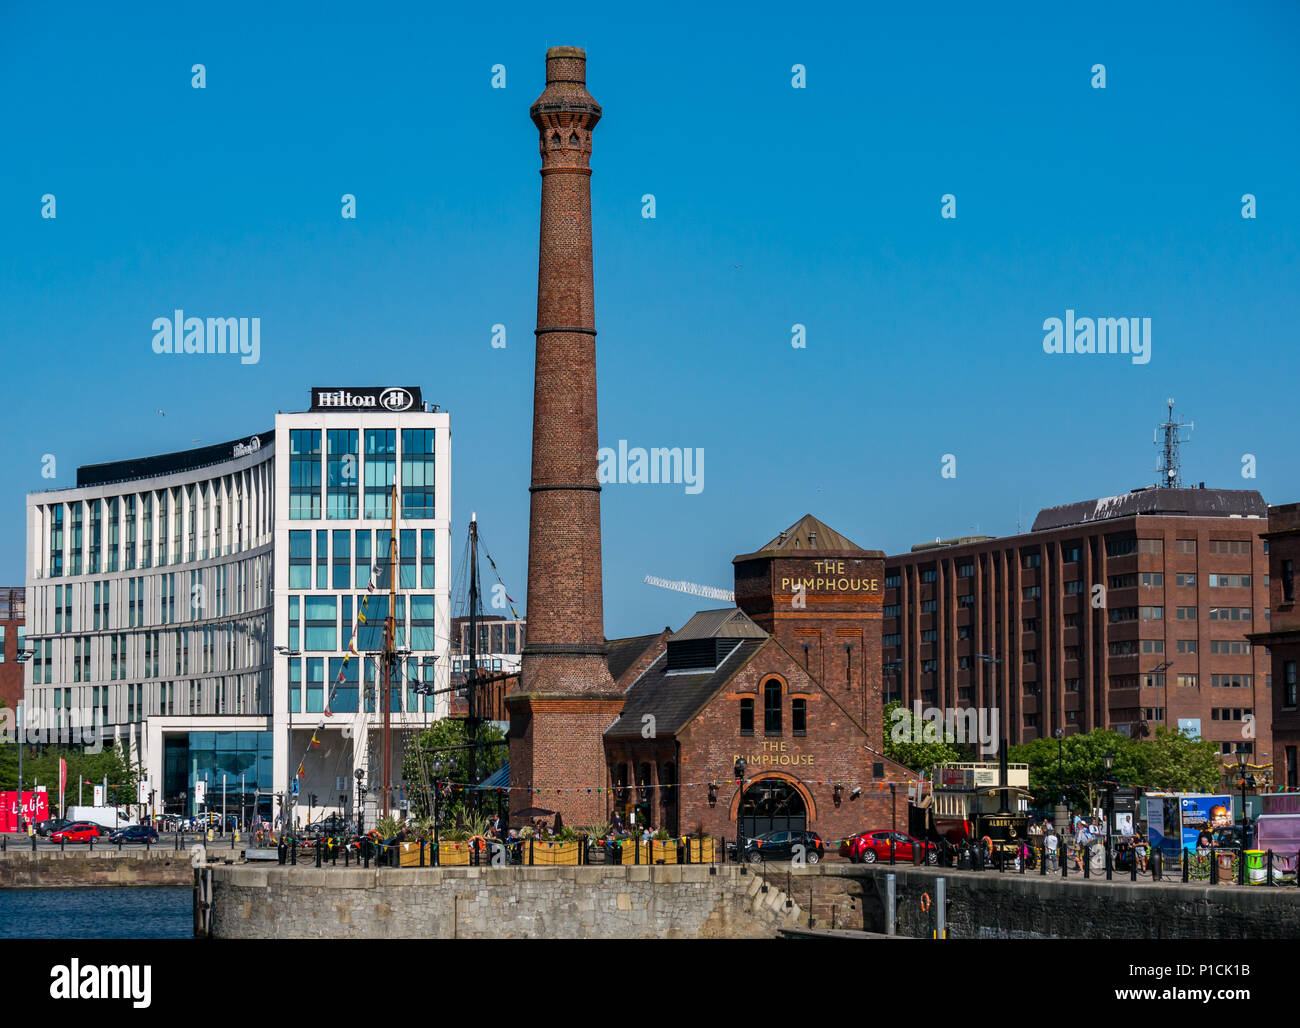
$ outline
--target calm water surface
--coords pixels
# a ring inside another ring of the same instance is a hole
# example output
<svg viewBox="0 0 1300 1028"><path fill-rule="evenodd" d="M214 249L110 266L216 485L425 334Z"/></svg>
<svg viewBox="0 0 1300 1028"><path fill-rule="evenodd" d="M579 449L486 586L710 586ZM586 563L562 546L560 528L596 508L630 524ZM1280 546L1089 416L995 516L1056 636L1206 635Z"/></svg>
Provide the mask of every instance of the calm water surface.
<svg viewBox="0 0 1300 1028"><path fill-rule="evenodd" d="M113 939L190 939L193 933L193 889L189 887L0 889L0 938Z"/></svg>

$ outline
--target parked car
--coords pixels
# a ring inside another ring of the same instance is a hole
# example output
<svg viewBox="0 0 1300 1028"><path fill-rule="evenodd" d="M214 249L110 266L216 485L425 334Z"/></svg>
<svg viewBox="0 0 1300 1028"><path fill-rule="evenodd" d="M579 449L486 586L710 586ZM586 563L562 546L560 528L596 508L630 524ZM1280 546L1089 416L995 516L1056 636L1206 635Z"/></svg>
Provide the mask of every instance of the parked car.
<svg viewBox="0 0 1300 1028"><path fill-rule="evenodd" d="M89 822L73 822L50 833L50 839L54 842L88 842L92 839L100 838L103 834L99 826Z"/></svg>
<svg viewBox="0 0 1300 1028"><path fill-rule="evenodd" d="M854 863L872 863L889 860L892 846L895 860L912 863L918 853L924 853L925 864L938 864L938 849L934 843L921 840L901 832L890 830L869 830L851 837L842 844L840 853Z"/></svg>
<svg viewBox="0 0 1300 1028"><path fill-rule="evenodd" d="M36 823L34 829L37 835L41 837L47 837L54 831L73 823L71 820L64 818L52 818Z"/></svg>
<svg viewBox="0 0 1300 1028"><path fill-rule="evenodd" d="M813 830L769 832L746 840L745 859L752 864L763 861L792 860L798 851L807 864L817 864L824 855L823 841Z"/></svg>
<svg viewBox="0 0 1300 1028"><path fill-rule="evenodd" d="M1214 847L1241 849L1242 825L1232 825L1217 828L1213 830L1212 838ZM1254 830L1247 834L1247 844L1245 848L1249 849L1254 846Z"/></svg>
<svg viewBox="0 0 1300 1028"><path fill-rule="evenodd" d="M136 824L114 832L109 835L109 843L142 843L146 842L155 843L159 841L159 833L154 829L146 825Z"/></svg>

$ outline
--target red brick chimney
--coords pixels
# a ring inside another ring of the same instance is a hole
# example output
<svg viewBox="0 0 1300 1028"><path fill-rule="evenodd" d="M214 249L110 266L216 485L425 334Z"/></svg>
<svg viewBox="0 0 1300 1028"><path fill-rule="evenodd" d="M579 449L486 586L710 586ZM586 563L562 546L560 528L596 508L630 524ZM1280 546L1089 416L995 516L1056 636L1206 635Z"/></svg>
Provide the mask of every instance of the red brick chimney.
<svg viewBox="0 0 1300 1028"><path fill-rule="evenodd" d="M519 691L509 696L512 809L534 806L560 811L568 824L584 824L604 819L605 795L594 790L607 785L602 733L617 716L623 702L607 667L603 621L594 312L590 189L592 132L603 112L585 88L586 55L579 47L553 47L546 52L547 86L529 112L539 131L542 179L527 608L527 642L523 653Z"/></svg>

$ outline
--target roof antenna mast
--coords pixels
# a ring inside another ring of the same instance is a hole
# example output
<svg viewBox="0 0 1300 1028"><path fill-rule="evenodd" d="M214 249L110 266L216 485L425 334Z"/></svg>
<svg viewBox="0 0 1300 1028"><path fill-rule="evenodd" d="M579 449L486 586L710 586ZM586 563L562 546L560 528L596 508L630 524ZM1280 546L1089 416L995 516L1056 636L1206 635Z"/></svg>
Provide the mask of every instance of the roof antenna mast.
<svg viewBox="0 0 1300 1028"><path fill-rule="evenodd" d="M1169 397L1167 404L1169 413L1167 421L1157 428L1153 436L1153 441L1157 446L1161 446L1161 461L1157 469L1156 487L1161 488L1181 488L1181 470L1179 452L1180 443L1185 442L1187 437L1180 434L1185 429L1189 432L1195 427L1191 421L1186 423L1175 421L1173 413L1174 399ZM1159 437L1163 429L1163 443Z"/></svg>

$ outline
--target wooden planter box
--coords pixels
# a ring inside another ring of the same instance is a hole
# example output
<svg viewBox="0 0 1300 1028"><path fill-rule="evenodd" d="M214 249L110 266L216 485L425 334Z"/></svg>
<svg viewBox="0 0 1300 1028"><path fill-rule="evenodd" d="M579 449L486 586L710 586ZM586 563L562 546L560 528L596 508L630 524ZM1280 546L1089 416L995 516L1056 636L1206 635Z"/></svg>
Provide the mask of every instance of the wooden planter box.
<svg viewBox="0 0 1300 1028"><path fill-rule="evenodd" d="M399 866L404 867L419 867L421 846L418 841L413 842L407 841L398 844ZM425 866L431 866L434 852L431 843L426 842L424 848L424 858Z"/></svg>
<svg viewBox="0 0 1300 1028"><path fill-rule="evenodd" d="M689 859L691 863L713 863L716 859L716 842L712 837L700 839L691 837L688 842L689 848Z"/></svg>
<svg viewBox="0 0 1300 1028"><path fill-rule="evenodd" d="M471 847L469 842L452 842L441 840L439 846L439 866L466 866L470 865Z"/></svg>
<svg viewBox="0 0 1300 1028"><path fill-rule="evenodd" d="M579 862L580 843L576 841L562 842L533 840L531 844L532 862L534 866L577 866ZM525 841L524 846L525 860L530 849L529 842Z"/></svg>

